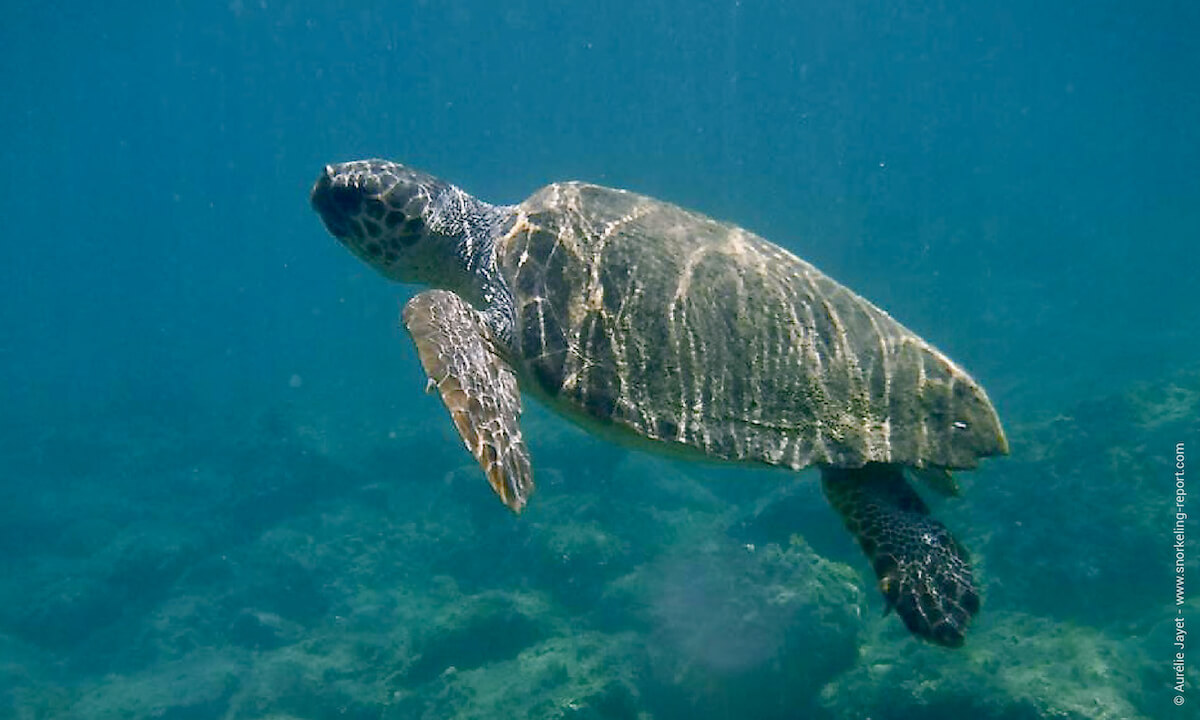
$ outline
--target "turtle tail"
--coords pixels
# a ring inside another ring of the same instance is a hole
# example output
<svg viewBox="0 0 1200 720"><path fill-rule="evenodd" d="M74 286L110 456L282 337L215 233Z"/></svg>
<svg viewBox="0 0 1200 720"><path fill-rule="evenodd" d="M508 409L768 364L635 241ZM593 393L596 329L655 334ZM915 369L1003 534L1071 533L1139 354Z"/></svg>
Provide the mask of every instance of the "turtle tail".
<svg viewBox="0 0 1200 720"><path fill-rule="evenodd" d="M926 505L906 481L900 466L870 464L861 468L822 468L822 485L826 497L841 516L846 527L855 537L876 573L887 606L884 613L894 609L913 634L940 645L955 647L962 646L967 627L981 606L967 552L943 524L931 516Z"/></svg>

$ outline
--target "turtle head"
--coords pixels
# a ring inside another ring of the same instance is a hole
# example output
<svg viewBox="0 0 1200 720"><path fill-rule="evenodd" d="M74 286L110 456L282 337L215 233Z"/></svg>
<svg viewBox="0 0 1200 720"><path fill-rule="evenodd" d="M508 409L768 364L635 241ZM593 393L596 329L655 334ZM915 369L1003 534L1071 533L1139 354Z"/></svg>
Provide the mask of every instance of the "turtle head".
<svg viewBox="0 0 1200 720"><path fill-rule="evenodd" d="M371 159L326 166L311 191L310 202L329 232L358 257L392 280L441 286L445 284L446 276L461 268L464 240L472 235L472 226L478 219L468 210L491 208L454 186L426 173L390 161Z"/></svg>

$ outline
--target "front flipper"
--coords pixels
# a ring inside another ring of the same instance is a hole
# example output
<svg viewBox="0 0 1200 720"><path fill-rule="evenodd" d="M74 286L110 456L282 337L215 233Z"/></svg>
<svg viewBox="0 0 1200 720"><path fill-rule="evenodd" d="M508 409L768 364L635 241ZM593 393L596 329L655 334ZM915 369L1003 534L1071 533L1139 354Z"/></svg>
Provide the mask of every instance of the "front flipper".
<svg viewBox="0 0 1200 720"><path fill-rule="evenodd" d="M913 634L938 644L953 647L961 646L970 620L979 611L980 603L967 553L944 525L932 517L924 503L908 483L897 466L868 465L857 469L822 468L822 489L870 561L878 579L888 610L894 609Z"/></svg>
<svg viewBox="0 0 1200 720"><path fill-rule="evenodd" d="M453 292L432 290L417 295L408 302L403 311L403 322L415 343L421 363L430 379L430 388L436 386L464 443L480 464L491 486L505 504L516 513L521 510L533 488L529 454L520 431L521 400L514 371L495 349L480 313Z"/></svg>

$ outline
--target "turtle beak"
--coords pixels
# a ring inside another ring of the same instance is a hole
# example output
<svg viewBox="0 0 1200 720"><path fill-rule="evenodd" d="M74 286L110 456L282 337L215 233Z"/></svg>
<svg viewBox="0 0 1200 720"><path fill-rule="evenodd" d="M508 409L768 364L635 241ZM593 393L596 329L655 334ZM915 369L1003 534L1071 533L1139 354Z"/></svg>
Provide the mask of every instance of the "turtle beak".
<svg viewBox="0 0 1200 720"><path fill-rule="evenodd" d="M310 194L310 202L313 208L319 215L330 234L340 239L352 235L352 225L349 220L361 212L363 191L351 183L347 182L344 174L340 176L334 166L327 165L315 183Z"/></svg>

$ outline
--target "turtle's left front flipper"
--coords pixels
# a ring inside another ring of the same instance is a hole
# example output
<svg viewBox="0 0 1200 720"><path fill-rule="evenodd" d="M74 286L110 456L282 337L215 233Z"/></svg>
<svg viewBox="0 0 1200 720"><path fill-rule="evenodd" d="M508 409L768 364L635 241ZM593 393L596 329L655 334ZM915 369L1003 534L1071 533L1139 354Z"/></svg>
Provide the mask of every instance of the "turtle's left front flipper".
<svg viewBox="0 0 1200 720"><path fill-rule="evenodd" d="M529 454L520 431L521 400L514 371L496 350L480 313L456 294L441 290L430 290L413 297L403 309L403 322L415 342L422 365L430 379L431 387L436 386L464 443L480 464L494 490L505 504L516 513L521 510L533 488Z"/></svg>

